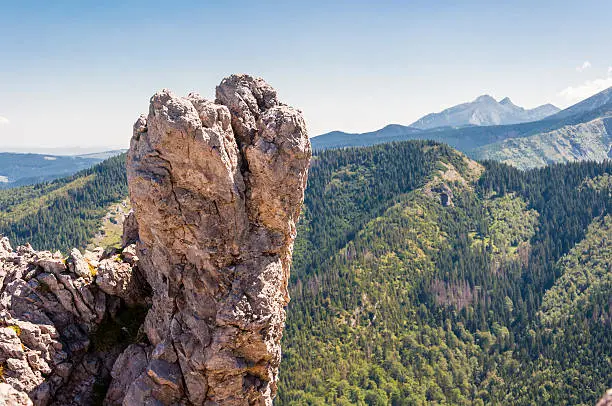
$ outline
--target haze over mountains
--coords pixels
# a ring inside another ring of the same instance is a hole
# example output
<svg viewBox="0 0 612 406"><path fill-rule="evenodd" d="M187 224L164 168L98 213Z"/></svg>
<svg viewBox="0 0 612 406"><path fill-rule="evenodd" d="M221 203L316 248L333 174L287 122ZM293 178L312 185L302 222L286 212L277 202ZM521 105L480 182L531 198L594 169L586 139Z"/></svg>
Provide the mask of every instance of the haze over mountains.
<svg viewBox="0 0 612 406"><path fill-rule="evenodd" d="M44 182L71 175L79 171L86 169L111 157L122 153L124 150L112 150L102 152L77 155L50 155L31 153L22 153L0 152L0 189L3 189L32 184L40 182Z"/></svg>
<svg viewBox="0 0 612 406"><path fill-rule="evenodd" d="M538 167L551 163L581 160L600 160L612 157L612 87L555 114L553 106L546 105L532 110L524 110L511 104L508 98L498 102L487 96L482 96L474 102L456 106L443 112L426 116L410 126L390 125L376 131L359 134L352 134L335 131L312 138L313 149L317 150L355 146L364 146L387 142L415 139L426 139L446 143L474 158L499 160L523 169ZM490 117L500 118L499 111L523 111L523 117L545 113L553 113L535 121L501 125L458 125L460 116L466 124L471 117L477 116L482 119L485 111L476 106L489 106ZM426 126L436 120L444 126L424 129L416 128L415 125ZM450 122L458 124L454 127L448 126Z"/></svg>
<svg viewBox="0 0 612 406"><path fill-rule="evenodd" d="M547 104L531 109L526 109L516 105L507 97L498 102L492 97L488 95L482 95L471 102L460 104L444 110L442 112L429 114L421 118L410 125L412 127L425 130L440 127L457 127L469 125L485 126L494 125L514 124L539 120L554 114L561 110L552 104Z"/></svg>
<svg viewBox="0 0 612 406"><path fill-rule="evenodd" d="M364 146L401 140L424 139L446 143L476 159L493 159L524 169L543 166L550 163L580 160L600 160L612 157L612 87L561 111L550 103L530 110L517 106L507 97L499 101L485 94L471 102L460 104L440 112L426 115L409 126L392 124L378 130L359 134L335 131L311 138L314 150L355 146ZM83 148L80 154L64 157L60 151L50 155L32 154L0 153L0 188L7 188L55 179L62 176L68 176L124 151L116 150L85 154ZM29 152L52 153L52 151L33 150Z"/></svg>

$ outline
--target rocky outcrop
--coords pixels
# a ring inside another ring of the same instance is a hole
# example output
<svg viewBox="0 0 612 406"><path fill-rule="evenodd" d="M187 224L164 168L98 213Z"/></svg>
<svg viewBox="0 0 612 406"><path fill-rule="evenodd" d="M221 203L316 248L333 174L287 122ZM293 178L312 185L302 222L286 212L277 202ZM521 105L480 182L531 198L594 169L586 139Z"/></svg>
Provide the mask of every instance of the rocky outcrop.
<svg viewBox="0 0 612 406"><path fill-rule="evenodd" d="M98 283L101 274L108 273L118 274L117 282L128 286L133 278L135 262L127 263L122 260L120 253L105 254L103 250L87 251L84 255L73 249L68 257L46 251L38 252L28 245L13 250L7 238L1 238L0 245L0 372L3 383L0 389L0 401L10 405L80 405L91 404L95 399L97 388L104 386L104 381L108 379L115 359L125 345L106 329L125 307L121 298ZM139 292L135 289L130 292L141 303L146 300L144 290Z"/></svg>
<svg viewBox="0 0 612 406"><path fill-rule="evenodd" d="M280 343L288 300L287 285L297 221L302 203L311 151L304 122L299 111L280 102L274 89L262 80L245 75L235 75L223 80L217 88L215 103L196 94L180 97L165 89L151 97L149 114L137 120L128 156L128 183L139 235L136 253L142 270L153 291L152 307L143 326L151 346L132 346L118 359L112 372L113 380L107 398L108 404L271 404L276 392L278 368L281 357Z"/></svg>
<svg viewBox="0 0 612 406"><path fill-rule="evenodd" d="M265 81L242 74L225 78L218 87L215 103L194 94L181 98L164 89L152 97L148 116L141 116L136 123L128 157L128 180L133 211L123 221L123 250L107 252L100 248L82 253L74 248L66 258L58 252L38 252L28 245L13 250L6 238L0 239L0 403L11 405L93 405L160 405L247 404L270 405L276 393L278 368L281 356L280 343L288 300L287 286L297 219L303 199L311 150L301 112L279 102L275 91Z"/></svg>

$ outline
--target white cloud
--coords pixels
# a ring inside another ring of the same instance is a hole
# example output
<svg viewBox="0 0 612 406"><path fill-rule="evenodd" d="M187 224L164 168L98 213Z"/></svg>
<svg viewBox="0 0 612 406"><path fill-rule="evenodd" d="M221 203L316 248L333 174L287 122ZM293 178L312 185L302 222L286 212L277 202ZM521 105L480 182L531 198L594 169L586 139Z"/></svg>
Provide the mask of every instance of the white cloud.
<svg viewBox="0 0 612 406"><path fill-rule="evenodd" d="M581 72L592 67L592 64L589 62L591 61L584 61L581 66L576 67L576 71Z"/></svg>
<svg viewBox="0 0 612 406"><path fill-rule="evenodd" d="M612 75L612 66L608 67L608 74L609 76Z"/></svg>
<svg viewBox="0 0 612 406"><path fill-rule="evenodd" d="M579 85L575 87L571 86L564 89L558 94L571 102L579 101L587 98L612 86L612 76L608 77L585 81L582 85Z"/></svg>
<svg viewBox="0 0 612 406"><path fill-rule="evenodd" d="M9 124L10 122L8 118L1 116L0 117L0 125Z"/></svg>

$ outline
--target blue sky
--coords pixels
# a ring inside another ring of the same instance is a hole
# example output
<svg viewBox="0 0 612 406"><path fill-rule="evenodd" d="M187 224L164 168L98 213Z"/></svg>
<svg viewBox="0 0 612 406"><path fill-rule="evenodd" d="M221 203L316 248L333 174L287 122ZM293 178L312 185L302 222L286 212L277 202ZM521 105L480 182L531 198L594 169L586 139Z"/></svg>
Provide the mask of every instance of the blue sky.
<svg viewBox="0 0 612 406"><path fill-rule="evenodd" d="M214 86L229 73L243 72L261 76L277 88L283 100L304 110L311 136L333 130L364 132L392 123L409 124L421 116L488 93L497 98L508 96L518 105L530 107L549 102L565 107L612 84L612 2L607 0L561 1L370 1L305 2L175 1L70 1L38 2L0 2L0 142L4 147L77 146L128 146L133 120L148 108L148 98L158 89L169 88L182 95L194 90L213 98Z"/></svg>

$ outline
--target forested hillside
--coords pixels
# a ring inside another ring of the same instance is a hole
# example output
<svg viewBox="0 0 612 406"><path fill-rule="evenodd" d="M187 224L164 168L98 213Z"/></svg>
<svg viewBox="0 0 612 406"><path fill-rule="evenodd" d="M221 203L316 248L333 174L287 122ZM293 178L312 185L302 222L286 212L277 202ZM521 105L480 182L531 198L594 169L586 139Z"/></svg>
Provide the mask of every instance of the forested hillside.
<svg viewBox="0 0 612 406"><path fill-rule="evenodd" d="M452 404L594 404L603 391L612 384L610 287L610 246L611 242L609 174L612 170L611 162L558 165L525 172L498 163L486 162L482 168L451 149L431 143L413 142L356 149L328 151L318 155L314 165L295 251L287 329L284 338L280 391L277 404L339 404L398 405L439 403Z"/></svg>
<svg viewBox="0 0 612 406"><path fill-rule="evenodd" d="M66 252L73 247L84 247L97 231L103 217L111 204L123 200L127 195L127 185L125 171L125 153L107 160L91 168L80 172L72 176L47 183L43 183L0 191L0 234L8 236L14 245L30 242L36 249L62 250Z"/></svg>
<svg viewBox="0 0 612 406"><path fill-rule="evenodd" d="M612 118L607 117L573 125L567 125L554 130L523 138L513 138L484 146L475 150L473 155L477 158L483 158L492 159L512 165L522 169L528 169L534 167L541 167L547 164L586 160L599 161L612 158Z"/></svg>
<svg viewBox="0 0 612 406"><path fill-rule="evenodd" d="M482 404L594 404L603 391L612 385L612 312L610 308L612 285L611 162L582 162L523 171L495 162L475 163L448 146L429 141L412 141L361 148L322 151L313 158L303 212L296 241L290 287L292 299L288 309L277 404L345 405ZM83 247L95 233L107 208L127 195L123 155L70 178L0 193L0 232L8 235L14 244L30 241L37 249Z"/></svg>

